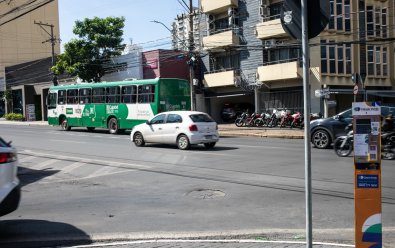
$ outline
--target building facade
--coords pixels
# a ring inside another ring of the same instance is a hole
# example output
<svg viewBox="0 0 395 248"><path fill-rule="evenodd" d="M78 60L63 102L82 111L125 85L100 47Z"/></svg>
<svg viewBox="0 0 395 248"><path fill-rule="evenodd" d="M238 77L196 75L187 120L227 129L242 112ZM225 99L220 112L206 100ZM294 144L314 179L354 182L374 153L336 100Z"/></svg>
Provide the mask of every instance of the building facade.
<svg viewBox="0 0 395 248"><path fill-rule="evenodd" d="M207 110L218 120L222 104L243 102L254 103L256 112L269 111L275 108L286 108L292 111L303 111L302 49L300 41L293 40L283 29L281 23L281 11L283 2L276 0L216 0L201 0L199 8L202 12L200 24L202 40L203 81ZM317 37L309 40L310 54L310 84L311 112L319 112L330 115L350 107L353 100L353 86L352 75L357 72L364 80L359 89L366 88L367 101L395 102L394 93L394 73L391 69L394 65L394 49L393 42L394 6L393 1L361 0L330 0L330 21L325 30ZM362 95L358 95L356 100L363 100Z"/></svg>
<svg viewBox="0 0 395 248"><path fill-rule="evenodd" d="M22 64L31 61L33 62L24 65L28 67L34 66L34 63L40 63L48 58L52 56L52 43L47 41L51 40L51 24L54 41L59 39L59 25L58 0L43 0L35 1L22 0L18 1L0 1L0 95L7 89L12 90L16 98L25 95L24 88L18 88L19 85L6 86L6 78L11 76L12 71L4 68L14 68L13 65ZM51 63L49 63L46 71L43 75L32 72L27 79L25 77L23 84L28 85L34 82L35 79L47 76ZM14 111L23 113L26 107L26 102L18 102L9 112ZM59 54L60 50L59 42L54 42L54 54ZM5 108L4 101L0 101L1 108ZM41 95L41 90L38 89L34 94ZM37 99L40 97L29 97L29 99ZM48 84L53 83L49 79ZM34 102L29 102L29 104L34 104Z"/></svg>

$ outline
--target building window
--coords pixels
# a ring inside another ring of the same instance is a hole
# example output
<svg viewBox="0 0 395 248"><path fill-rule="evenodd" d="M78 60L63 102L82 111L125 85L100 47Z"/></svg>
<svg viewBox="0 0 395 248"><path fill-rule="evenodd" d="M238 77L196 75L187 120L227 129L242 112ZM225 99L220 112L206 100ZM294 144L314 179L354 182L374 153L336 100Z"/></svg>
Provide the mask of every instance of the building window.
<svg viewBox="0 0 395 248"><path fill-rule="evenodd" d="M374 17L374 11L373 6L367 6L366 9L366 24L367 36L374 36L374 20L373 15Z"/></svg>
<svg viewBox="0 0 395 248"><path fill-rule="evenodd" d="M346 32L350 32L351 30L351 23L350 6L350 0L345 0L344 3L344 20L345 30Z"/></svg>
<svg viewBox="0 0 395 248"><path fill-rule="evenodd" d="M327 52L326 40L321 40L321 48L320 46L321 52L321 72L323 73L327 73L328 71Z"/></svg>
<svg viewBox="0 0 395 248"><path fill-rule="evenodd" d="M384 76L388 76L388 68L387 53L387 49L385 46L383 49L382 57L383 55L382 60L382 75Z"/></svg>
<svg viewBox="0 0 395 248"><path fill-rule="evenodd" d="M376 7L375 12L375 33L376 37L381 37L381 11L380 7Z"/></svg>
<svg viewBox="0 0 395 248"><path fill-rule="evenodd" d="M330 18L328 26L328 29L335 29L335 17L334 4L334 0L330 0Z"/></svg>
<svg viewBox="0 0 395 248"><path fill-rule="evenodd" d="M368 75L374 76L375 75L374 72L374 46L368 46L367 49L367 54L368 70Z"/></svg>
<svg viewBox="0 0 395 248"><path fill-rule="evenodd" d="M337 30L343 30L343 4L342 0L336 0L336 22Z"/></svg>
<svg viewBox="0 0 395 248"><path fill-rule="evenodd" d="M351 48L351 44L346 44L345 47L345 52L346 68L346 74L351 74L352 70L352 64L351 55L352 57Z"/></svg>
<svg viewBox="0 0 395 248"><path fill-rule="evenodd" d="M381 11L382 15L381 16L381 26L382 36L383 38L387 38L388 37L387 28L387 9L385 8L384 7Z"/></svg>
<svg viewBox="0 0 395 248"><path fill-rule="evenodd" d="M321 73L342 74L352 74L352 44L339 45L335 45L335 41L320 40L321 45L320 49L321 53Z"/></svg>
<svg viewBox="0 0 395 248"><path fill-rule="evenodd" d="M329 73L336 73L336 46L334 45L329 45ZM332 43L335 41L330 41L330 43Z"/></svg>
<svg viewBox="0 0 395 248"><path fill-rule="evenodd" d="M337 69L338 69L337 73L340 74L344 74L344 48L342 46L338 46L337 49Z"/></svg>
<svg viewBox="0 0 395 248"><path fill-rule="evenodd" d="M268 57L269 61L267 61L271 64L275 64L286 63L293 61L297 61L302 56L299 48L282 48L280 49L270 49L268 53Z"/></svg>
<svg viewBox="0 0 395 248"><path fill-rule="evenodd" d="M376 75L379 76L381 75L381 49L378 45L376 48L375 63L376 61Z"/></svg>

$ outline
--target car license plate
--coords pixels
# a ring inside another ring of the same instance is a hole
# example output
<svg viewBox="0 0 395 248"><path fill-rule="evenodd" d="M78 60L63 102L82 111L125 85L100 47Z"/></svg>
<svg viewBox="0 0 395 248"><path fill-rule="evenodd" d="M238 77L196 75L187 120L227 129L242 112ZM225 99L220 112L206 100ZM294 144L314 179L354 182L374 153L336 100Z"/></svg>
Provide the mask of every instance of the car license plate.
<svg viewBox="0 0 395 248"><path fill-rule="evenodd" d="M212 135L205 135L205 138L208 139L212 139Z"/></svg>

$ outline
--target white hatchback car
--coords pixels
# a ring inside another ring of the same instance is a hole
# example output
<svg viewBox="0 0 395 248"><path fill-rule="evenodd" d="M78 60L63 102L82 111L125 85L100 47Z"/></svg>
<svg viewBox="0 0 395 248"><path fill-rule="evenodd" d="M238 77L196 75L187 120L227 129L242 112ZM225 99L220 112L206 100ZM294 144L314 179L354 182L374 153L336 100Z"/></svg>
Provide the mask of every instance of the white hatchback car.
<svg viewBox="0 0 395 248"><path fill-rule="evenodd" d="M203 144L207 148L213 148L218 140L219 140L218 127L217 123L206 113L195 111L170 111L158 114L145 123L140 124L134 127L131 132L131 139L135 144L137 146L144 146L145 143L155 143L176 144L180 150L184 150L189 149L191 145Z"/></svg>
<svg viewBox="0 0 395 248"><path fill-rule="evenodd" d="M11 145L0 138L0 216L5 215L17 209L19 204L20 198L20 184L19 180L17 176L17 161L16 150Z"/></svg>

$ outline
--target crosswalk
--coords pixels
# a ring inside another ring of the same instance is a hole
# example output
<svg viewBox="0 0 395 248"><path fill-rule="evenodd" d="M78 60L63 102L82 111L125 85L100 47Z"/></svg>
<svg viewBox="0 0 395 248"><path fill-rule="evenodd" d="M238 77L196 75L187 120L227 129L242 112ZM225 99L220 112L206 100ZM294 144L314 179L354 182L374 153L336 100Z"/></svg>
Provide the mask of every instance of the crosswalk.
<svg viewBox="0 0 395 248"><path fill-rule="evenodd" d="M108 161L96 159L91 159L69 156L55 156L51 154L39 153L25 150L18 153L18 163L19 167L18 172L19 176L23 176L27 177L37 175L41 172L46 172L45 175L38 183L52 183L61 181L89 179L113 175L115 174L128 173L132 172L138 169L149 169L149 166L139 164L131 163Z"/></svg>

